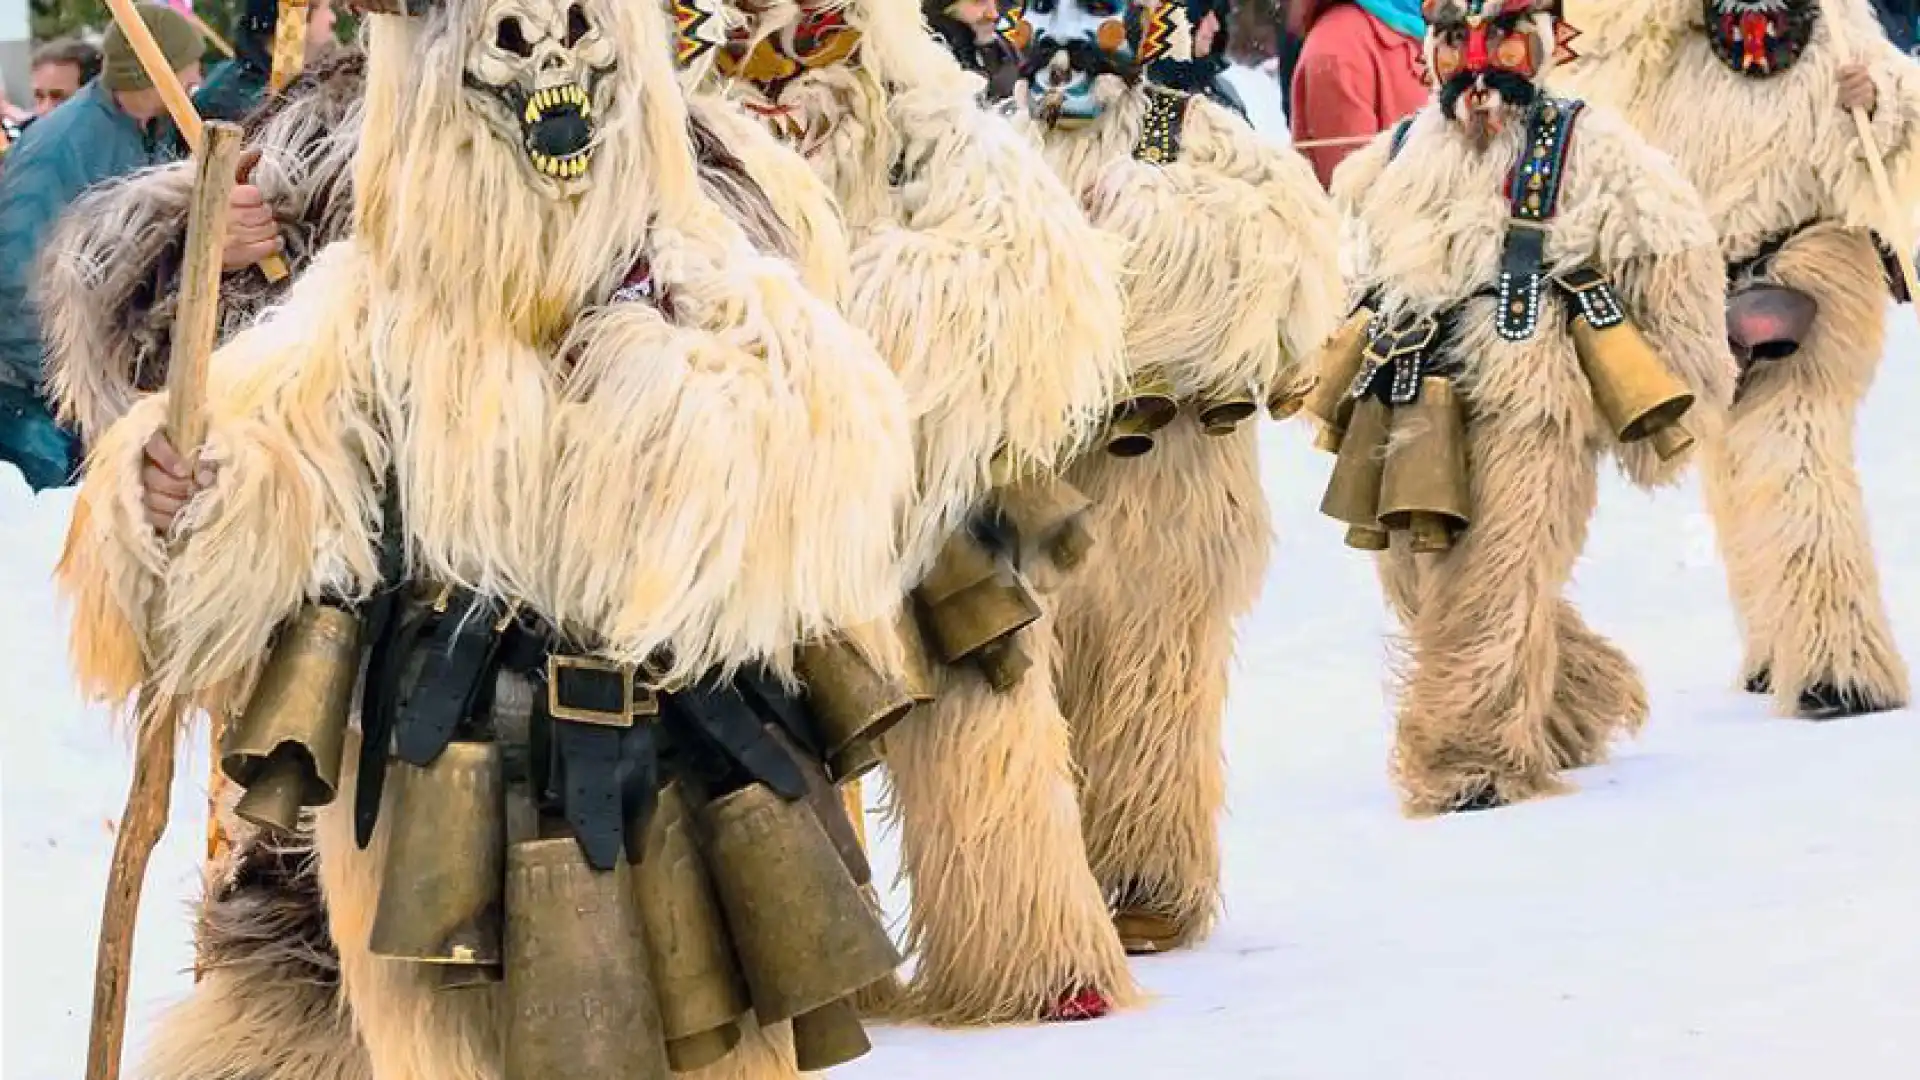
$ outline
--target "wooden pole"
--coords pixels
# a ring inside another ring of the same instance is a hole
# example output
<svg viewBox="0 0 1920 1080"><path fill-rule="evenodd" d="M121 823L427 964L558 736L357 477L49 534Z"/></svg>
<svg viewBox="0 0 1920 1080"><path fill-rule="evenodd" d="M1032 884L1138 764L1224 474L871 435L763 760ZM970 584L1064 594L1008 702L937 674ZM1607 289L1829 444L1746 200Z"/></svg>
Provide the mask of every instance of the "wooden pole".
<svg viewBox="0 0 1920 1080"><path fill-rule="evenodd" d="M310 0L279 0L272 51L269 89L277 94L299 76L304 66Z"/></svg>
<svg viewBox="0 0 1920 1080"><path fill-rule="evenodd" d="M158 44L135 9L133 0L105 0L112 15L158 92L172 120L191 152L197 156L201 154L205 126L190 98ZM260 270L269 282L278 282L288 277L289 271L280 254L272 254L259 263Z"/></svg>
<svg viewBox="0 0 1920 1080"><path fill-rule="evenodd" d="M1916 317L1920 320L1920 280L1914 267L1910 209L1901 207L1885 168L1884 157L1871 128L1870 120L1863 109L1850 109L1865 160L1885 217L1883 229L1892 248ZM1852 55L1843 18L1830 9L1823 12L1835 50L1843 55Z"/></svg>
<svg viewBox="0 0 1920 1080"><path fill-rule="evenodd" d="M1356 136L1333 137L1318 139L1304 140L1291 143L1292 147L1296 149L1309 149L1340 146L1357 146L1364 145L1373 141L1378 135L1358 135Z"/></svg>
<svg viewBox="0 0 1920 1080"><path fill-rule="evenodd" d="M184 702L160 697L150 681L139 694L137 743L132 782L116 838L104 905L97 954L86 1080L118 1080L126 1026L126 1003L138 910L148 863L168 821L178 729L187 709ZM206 125L198 154L195 187L188 222L180 299L172 338L168 385L167 435L192 470L204 439L206 367L214 342L223 247L241 138L238 126L218 122Z"/></svg>

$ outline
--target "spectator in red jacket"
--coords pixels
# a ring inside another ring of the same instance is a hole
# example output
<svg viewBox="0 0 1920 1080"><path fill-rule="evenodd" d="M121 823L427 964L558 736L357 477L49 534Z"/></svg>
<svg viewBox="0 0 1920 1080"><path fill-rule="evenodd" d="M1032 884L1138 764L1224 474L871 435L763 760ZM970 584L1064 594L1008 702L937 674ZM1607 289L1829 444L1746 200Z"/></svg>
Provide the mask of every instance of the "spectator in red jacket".
<svg viewBox="0 0 1920 1080"><path fill-rule="evenodd" d="M1291 129L1295 143L1345 139L1349 142L1302 149L1324 186L1329 184L1335 167L1366 138L1386 129L1425 104L1430 94L1422 69L1422 45L1425 29L1417 0L1295 0L1289 11L1290 29L1304 39L1292 80L1290 99Z"/></svg>

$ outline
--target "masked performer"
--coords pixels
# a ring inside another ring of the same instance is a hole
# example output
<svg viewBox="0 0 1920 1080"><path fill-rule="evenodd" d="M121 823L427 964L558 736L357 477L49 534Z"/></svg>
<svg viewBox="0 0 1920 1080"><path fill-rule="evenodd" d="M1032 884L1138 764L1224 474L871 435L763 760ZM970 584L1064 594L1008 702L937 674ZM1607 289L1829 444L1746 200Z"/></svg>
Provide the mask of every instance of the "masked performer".
<svg viewBox="0 0 1920 1080"><path fill-rule="evenodd" d="M982 87L931 37L913 0L755 2L741 4L714 66L745 107L802 151L838 198L853 249L846 312L871 333L907 388L915 412L920 485L902 547L933 671L930 702L885 736L884 752L913 901L907 935L917 965L905 1013L930 1022L966 1024L1096 1015L1136 994L1105 904L1087 863L1076 802L1068 734L1053 693L1051 626L1026 578L1054 572L1028 537L1054 536L1053 522L1036 521L1031 491L1101 432L1124 375L1116 259L1030 142L976 102Z"/></svg>
<svg viewBox="0 0 1920 1080"><path fill-rule="evenodd" d="M1639 674L1621 651L1589 628L1562 594L1595 507L1598 459L1610 449L1632 481L1650 487L1673 477L1692 437L1713 437L1731 391L1732 368L1719 323L1722 281L1704 208L1673 166L1609 111L1546 95L1540 85L1572 35L1548 0L1430 0L1426 52L1439 89L1434 102L1342 164L1333 187L1355 219L1360 250L1359 308L1326 350L1308 411L1327 422L1340 454L1321 509L1349 526L1348 543L1378 551L1384 590L1406 629L1408 661L1399 694L1395 770L1407 811L1418 814L1493 807L1562 789L1556 773L1603 759L1610 736L1642 724L1648 707Z"/></svg>
<svg viewBox="0 0 1920 1080"><path fill-rule="evenodd" d="M1190 61L1186 8L1176 0L1115 14L1074 0L1008 9L1002 27L1028 56L1018 97L1054 168L1082 198L1093 223L1125 240L1130 260L1126 346L1137 396L1108 443L1074 462L1065 477L1092 502L1087 529L1098 540L1058 594L1060 697L1073 729L1089 855L1128 950L1153 953L1204 935L1218 908L1220 861L1217 822L1224 798L1221 729L1236 621L1260 595L1272 538L1251 417L1260 403L1289 397L1302 358L1319 346L1338 314L1337 215L1305 163L1289 151L1269 147L1237 116L1195 92L1169 89L1140 78L1149 65Z"/></svg>
<svg viewBox="0 0 1920 1080"><path fill-rule="evenodd" d="M138 403L98 441L61 574L76 600L76 669L94 694L120 701L141 678L214 709L245 700L222 755L251 820L286 825L301 805L325 803L317 815L320 888L359 1045L288 1044L303 1022L230 995L225 1023L203 1009L156 1040L178 1075L649 1078L708 1066L730 1075L793 1075L796 1058L843 1058L863 1041L844 998L890 971L898 958L854 884L850 836L819 765L819 738L792 692L795 644L874 619L898 602L894 523L912 479L905 396L863 337L803 288L768 202L697 131L674 80L661 13L607 0L458 0L415 17L373 16L351 236L313 260L279 307L226 344L210 367L206 456L218 472L178 517L179 547L164 553L141 513L140 464L167 404L161 394ZM345 731L347 704L364 665L359 741ZM314 941L289 925L289 950Z"/></svg>
<svg viewBox="0 0 1920 1080"><path fill-rule="evenodd" d="M1707 447L1707 491L1744 639L1744 677L1749 691L1773 694L1778 712L1824 718L1899 708L1909 700L1908 674L1887 621L1852 445L1857 413L1883 353L1889 279L1872 227L1884 214L1848 110L1865 108L1902 210L1920 200L1920 160L1914 148L1920 112L1920 66L1887 43L1866 0L1637 0L1583 5L1583 59L1567 69L1570 86L1614 105L1678 162L1709 205L1728 273L1727 332L1742 370L1726 437Z"/></svg>

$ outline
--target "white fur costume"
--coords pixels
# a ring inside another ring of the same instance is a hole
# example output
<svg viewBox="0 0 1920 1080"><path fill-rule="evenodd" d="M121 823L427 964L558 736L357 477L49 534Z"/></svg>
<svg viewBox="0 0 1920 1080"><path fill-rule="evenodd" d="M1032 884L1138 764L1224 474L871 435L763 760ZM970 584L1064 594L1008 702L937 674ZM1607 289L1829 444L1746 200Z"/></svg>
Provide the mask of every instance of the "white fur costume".
<svg viewBox="0 0 1920 1080"><path fill-rule="evenodd" d="M667 32L655 8L579 0L618 60L592 99L600 129L586 183L530 173L519 145L486 126L476 91L463 85L473 47L492 38L493 5L460 0L418 19L373 18L352 239L328 247L269 316L222 347L210 365L208 455L221 478L181 516L185 543L169 561L139 512L139 452L165 410L164 395L143 400L97 442L61 575L76 603L75 666L89 690L121 701L142 677L157 633L166 639L150 677L215 705L246 685L273 628L304 599L323 590L359 596L374 584L379 479L390 464L400 479L412 571L524 602L602 639L610 656L647 657L666 645L680 671L761 663L786 671L794 641L877 617L898 599L894 521L911 485L911 446L902 390L862 336L804 287L794 266L754 246L780 229L765 208L720 196L689 144L689 116L667 59ZM342 1028L312 1027L296 1045L261 1027L297 1021L244 995L247 971L216 972L156 1041L159 1076L371 1077L375 1080L478 1080L501 1075L495 991L441 995L411 966L373 957L366 948L382 839L362 853L351 842L351 779L319 816L320 878L358 1048ZM714 1075L791 1076L779 1031L757 1034L712 1071ZM642 256L671 305L607 298ZM166 595L152 626L144 613L164 578ZM522 4L520 18L558 15Z"/></svg>
<svg viewBox="0 0 1920 1080"><path fill-rule="evenodd" d="M1811 296L1819 309L1797 354L1752 368L1724 436L1707 448L1708 497L1744 639L1743 676L1754 690L1771 690L1777 712L1856 712L1899 707L1910 698L1907 668L1897 650L1883 604L1854 455L1853 429L1884 346L1887 288L1868 230L1885 220L1851 117L1838 106L1838 70L1849 60L1866 64L1878 94L1871 125L1904 213L1920 198L1920 66L1887 43L1867 0L1820 0L1809 43L1793 65L1766 78L1741 76L1712 54L1699 0L1608 0L1568 4L1568 18L1583 31L1580 61L1566 69L1568 84L1583 94L1613 103L1701 189L1728 263L1746 261L1771 242L1779 249L1759 276ZM1835 20L1844 27L1845 53L1834 46Z"/></svg>
<svg viewBox="0 0 1920 1080"><path fill-rule="evenodd" d="M1381 287L1381 314L1458 312L1457 329L1442 346L1465 404L1471 522L1445 553L1415 556L1400 532L1379 559L1383 586L1405 629L1407 655L1401 676L1394 772L1408 813L1423 814L1514 802L1564 789L1557 773L1603 759L1611 735L1636 729L1646 718L1645 692L1629 659L1585 625L1561 594L1582 546L1596 499L1599 458L1611 450L1632 481L1645 487L1669 481L1685 458L1663 465L1646 442L1618 444L1597 410L1568 333L1568 303L1550 284L1542 296L1537 326L1526 340L1508 341L1494 332L1495 299L1477 294L1497 279L1508 216L1507 180L1526 147L1527 125L1515 116L1478 149L1461 122L1432 105L1415 114L1399 155L1390 157L1391 131L1341 164L1333 189L1355 225L1362 284ZM1685 426L1703 439L1714 435L1731 391L1732 367L1719 326L1721 280L1706 216L1686 181L1614 114L1591 106L1580 113L1563 169L1558 212L1547 225L1544 264L1553 273L1587 263L1605 274L1656 354L1697 399Z"/></svg>
<svg viewBox="0 0 1920 1080"><path fill-rule="evenodd" d="M726 9L743 38L719 65L730 94L802 150L838 201L852 247L846 314L870 333L906 386L915 418L920 485L902 540L905 584L920 581L943 543L989 496L991 458L1001 448L1022 474L1051 474L1102 430L1122 376L1121 299L1112 254L1032 146L975 101L982 84L931 39L912 0L861 0L803 8L790 2ZM910 993L890 1010L934 1023L967 1024L1039 1019L1071 993L1091 991L1120 1006L1137 996L1082 843L1069 741L1051 683L1052 626L1044 617L1018 634L1034 665L1010 693L997 694L973 671L937 671L934 700L889 732L884 748L893 814L903 831L903 873L914 893L907 942L918 963ZM860 37L850 59L802 69L778 89L740 77L740 58L761 41L817 43L808 19L839 18Z"/></svg>
<svg viewBox="0 0 1920 1080"><path fill-rule="evenodd" d="M1249 421L1227 436L1203 435L1196 408L1207 399L1283 397L1338 317L1337 214L1301 158L1266 144L1238 117L1203 96L1180 94L1104 72L1090 90L1102 107L1083 125L1052 125L1024 110L1020 120L1097 226L1123 240L1127 254L1127 354L1137 383L1164 377L1185 407L1144 456L1122 459L1097 448L1075 460L1064 476L1094 501L1089 527L1096 544L1055 595L1061 649L1056 661L1062 703L1072 727L1089 855L1130 949L1148 951L1190 943L1206 933L1219 910L1219 816L1226 796L1221 732L1236 621L1259 597L1273 539L1259 472L1256 424ZM1075 41L1093 47L1097 21L1065 1L1042 16L1028 9L1015 32L1038 51ZM1174 59L1186 59L1184 8L1169 3L1148 17L1166 18ZM1179 133L1173 147L1162 147L1146 127L1177 109ZM1021 85L1015 100L1037 104L1033 91Z"/></svg>

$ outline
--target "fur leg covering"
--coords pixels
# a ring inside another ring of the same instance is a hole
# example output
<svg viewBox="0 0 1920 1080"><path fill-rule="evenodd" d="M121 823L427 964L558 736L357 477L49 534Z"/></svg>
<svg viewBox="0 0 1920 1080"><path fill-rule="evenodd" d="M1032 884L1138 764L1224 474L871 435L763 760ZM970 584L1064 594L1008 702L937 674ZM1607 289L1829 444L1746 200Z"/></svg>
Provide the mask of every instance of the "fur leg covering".
<svg viewBox="0 0 1920 1080"><path fill-rule="evenodd" d="M1869 238L1860 231L1822 224L1790 240L1774 259L1773 274L1781 283L1812 296L1819 313L1796 355L1756 367L1723 437L1709 445L1708 497L1746 643L1745 676L1768 672L1778 713L1792 715L1806 690L1823 684L1871 710L1901 707L1909 700L1908 674L1894 642L1883 603L1856 464L1853 437L1857 410L1869 387L1884 346L1886 292L1880 263Z"/></svg>
<svg viewBox="0 0 1920 1080"><path fill-rule="evenodd" d="M1572 628L1561 615L1561 592L1582 547L1598 492L1594 451L1567 432L1490 419L1469 425L1473 522L1450 552L1432 557L1413 593L1418 599L1406 631L1407 665L1399 705L1394 768L1406 811L1418 815L1450 811L1470 802L1505 804L1564 790L1555 773L1573 759L1591 758L1606 739L1586 737L1581 720L1557 704L1574 693L1572 680L1609 667L1593 648L1576 646L1579 665L1563 668L1562 639ZM1382 561L1381 573L1397 578L1413 561L1395 551ZM1635 674L1628 668L1610 673L1633 688L1625 700L1645 698ZM1626 722L1625 716L1600 720L1602 737ZM1408 583L1393 581L1388 595L1409 595Z"/></svg>
<svg viewBox="0 0 1920 1080"><path fill-rule="evenodd" d="M1558 667L1552 708L1547 719L1546 737L1556 769L1578 768L1604 761L1609 740L1618 732L1638 732L1648 717L1648 702L1643 684L1629 658L1616 646L1589 628L1571 602L1561 598L1555 604L1555 626ZM1403 544L1382 555L1378 562L1381 582L1389 607L1404 629L1412 625L1422 579L1417 559Z"/></svg>
<svg viewBox="0 0 1920 1080"><path fill-rule="evenodd" d="M279 845L255 836L234 849L203 902L197 934L199 958L206 971L190 995L161 1018L138 1076L145 1080L372 1080L371 1066L340 998L340 975L309 837Z"/></svg>
<svg viewBox="0 0 1920 1080"><path fill-rule="evenodd" d="M1587 767L1605 760L1609 743L1616 734L1637 732L1647 720L1649 707L1645 687L1630 659L1618 647L1588 627L1572 602L1562 599L1556 602L1554 615L1558 663L1552 710L1548 713L1545 734L1555 769Z"/></svg>
<svg viewBox="0 0 1920 1080"><path fill-rule="evenodd" d="M903 1010L913 1019L946 1026L1038 1021L1069 990L1096 989L1118 1008L1139 998L1099 887L1088 869L1075 790L1068 734L1053 694L1053 624L1046 617L1021 632L1019 641L1034 663L1013 691L1002 696L971 671L940 671L935 701L888 733L886 744L891 816L902 825L902 873L913 891L907 941L917 965Z"/></svg>
<svg viewBox="0 0 1920 1080"><path fill-rule="evenodd" d="M1139 460L1090 455L1069 471L1069 479L1095 502L1091 527L1099 539L1058 595L1060 701L1072 727L1076 763L1083 772L1081 802L1088 852L1096 878L1120 910L1168 918L1183 945L1205 935L1218 912L1220 863L1218 820L1225 798L1222 726L1234 639L1233 623L1258 599L1272 543L1270 520L1258 474L1257 437L1251 423L1229 437L1206 437L1191 418L1183 417L1157 435L1154 451Z"/></svg>

